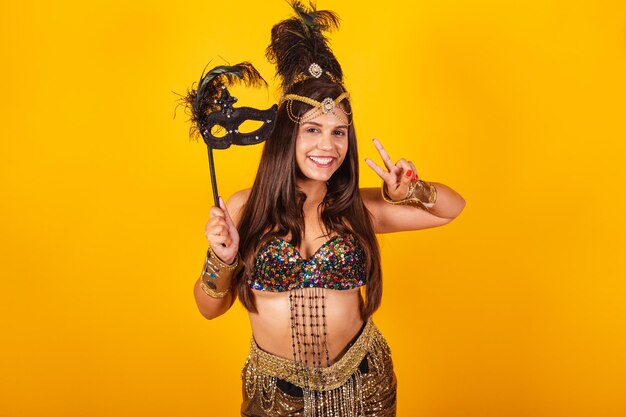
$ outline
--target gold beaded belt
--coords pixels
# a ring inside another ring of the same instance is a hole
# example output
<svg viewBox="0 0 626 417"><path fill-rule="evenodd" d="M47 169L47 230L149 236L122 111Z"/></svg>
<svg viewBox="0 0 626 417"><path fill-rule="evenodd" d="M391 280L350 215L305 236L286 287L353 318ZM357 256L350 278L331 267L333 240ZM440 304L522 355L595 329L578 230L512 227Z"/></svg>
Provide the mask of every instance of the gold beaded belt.
<svg viewBox="0 0 626 417"><path fill-rule="evenodd" d="M366 354L379 352L381 348L388 354L389 348L384 338L370 319L355 342L339 360L328 367L305 367L291 360L274 355L261 350L252 337L251 344L251 349L246 363L257 372L289 382L300 387L307 387L312 390L321 391L333 390L344 385L357 370Z"/></svg>

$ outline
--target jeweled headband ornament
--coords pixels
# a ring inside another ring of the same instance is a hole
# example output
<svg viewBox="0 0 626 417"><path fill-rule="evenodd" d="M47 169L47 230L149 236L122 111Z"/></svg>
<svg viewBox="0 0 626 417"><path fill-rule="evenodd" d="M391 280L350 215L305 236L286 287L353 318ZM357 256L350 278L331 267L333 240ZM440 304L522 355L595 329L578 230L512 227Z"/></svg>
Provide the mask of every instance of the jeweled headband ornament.
<svg viewBox="0 0 626 417"><path fill-rule="evenodd" d="M324 73L333 83L341 84L341 82L334 76L329 72L325 72L320 65L316 63L312 63L308 69L308 74L304 73L299 74L292 80L291 86L306 80L313 78L319 79Z"/></svg>
<svg viewBox="0 0 626 417"><path fill-rule="evenodd" d="M294 94L288 94L283 97L281 102L287 102L286 106L287 114L292 121L297 124L303 124L321 115L332 114L345 123L349 125L351 122L348 116L352 114L338 105L342 101L349 98L349 92L344 92L335 99L328 97L321 102L307 97ZM304 116L296 116L292 107L292 102L295 100L310 105L316 110L310 112ZM342 115L338 112L344 113Z"/></svg>
<svg viewBox="0 0 626 417"><path fill-rule="evenodd" d="M323 74L323 71L321 67L316 63L312 63L309 67L309 72L313 77L318 78Z"/></svg>
<svg viewBox="0 0 626 417"><path fill-rule="evenodd" d="M255 68L248 61L232 66L218 66L207 72L203 72L196 86L192 87L182 99L190 115L190 137L196 137L201 136L207 146L212 189L215 205L219 207L217 184L212 149L228 149L231 144L240 145L250 145L260 143L269 137L273 130L277 113L277 104L266 110L260 110L249 107L233 107L238 100L229 93L227 86L239 84L255 88L268 85ZM263 122L261 126L254 131L246 133L239 132L239 126L247 120ZM214 135L214 130L224 130L224 135L219 137Z"/></svg>

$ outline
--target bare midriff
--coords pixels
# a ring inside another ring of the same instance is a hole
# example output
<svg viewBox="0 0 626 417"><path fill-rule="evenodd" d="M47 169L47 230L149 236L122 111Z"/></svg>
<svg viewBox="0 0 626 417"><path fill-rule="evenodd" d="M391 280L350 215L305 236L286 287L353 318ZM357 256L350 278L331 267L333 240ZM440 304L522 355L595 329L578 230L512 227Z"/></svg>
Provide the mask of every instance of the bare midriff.
<svg viewBox="0 0 626 417"><path fill-rule="evenodd" d="M294 359L289 292L274 292L253 290L257 312L249 314L251 326L254 338L258 346L266 352L288 359ZM326 341L331 365L342 356L359 333L363 325L363 321L360 314L360 288L348 290L324 290L324 298L325 302L324 311L326 326ZM313 289L303 289L305 294ZM315 349L325 349L319 346Z"/></svg>

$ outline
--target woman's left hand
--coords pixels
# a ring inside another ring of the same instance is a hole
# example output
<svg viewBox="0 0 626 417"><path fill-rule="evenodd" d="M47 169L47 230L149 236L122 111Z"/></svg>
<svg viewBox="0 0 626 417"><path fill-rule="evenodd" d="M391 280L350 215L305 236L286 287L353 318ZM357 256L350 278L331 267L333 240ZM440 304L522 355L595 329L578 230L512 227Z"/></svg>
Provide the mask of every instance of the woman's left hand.
<svg viewBox="0 0 626 417"><path fill-rule="evenodd" d="M402 158L395 164L382 145L377 139L373 139L374 145L378 151L385 165L386 170L379 166L369 158L365 158L365 162L378 174L387 186L387 193L392 200L397 201L405 199L409 192L409 184L418 178L416 170L413 163Z"/></svg>

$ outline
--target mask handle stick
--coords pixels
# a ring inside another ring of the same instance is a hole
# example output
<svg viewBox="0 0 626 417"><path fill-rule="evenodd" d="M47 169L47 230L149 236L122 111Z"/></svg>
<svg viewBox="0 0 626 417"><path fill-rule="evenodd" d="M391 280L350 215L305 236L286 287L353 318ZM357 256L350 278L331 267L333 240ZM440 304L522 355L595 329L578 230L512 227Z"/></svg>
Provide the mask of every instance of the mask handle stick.
<svg viewBox="0 0 626 417"><path fill-rule="evenodd" d="M215 168L213 154L213 148L211 145L207 145L208 153L209 166L210 170L210 175L214 205L219 208L219 196L217 188L217 184L215 172ZM226 246L222 242L221 246Z"/></svg>
<svg viewBox="0 0 626 417"><path fill-rule="evenodd" d="M214 161L213 154L213 147L210 145L207 146L208 152L208 156L210 172L210 177L211 181L212 191L214 201L214 205L219 208L219 196L217 186L217 182L216 178Z"/></svg>

